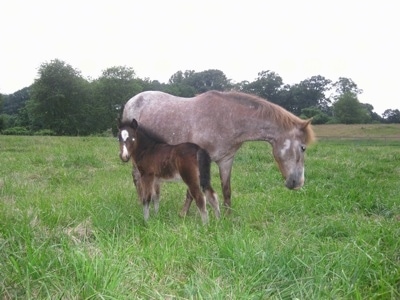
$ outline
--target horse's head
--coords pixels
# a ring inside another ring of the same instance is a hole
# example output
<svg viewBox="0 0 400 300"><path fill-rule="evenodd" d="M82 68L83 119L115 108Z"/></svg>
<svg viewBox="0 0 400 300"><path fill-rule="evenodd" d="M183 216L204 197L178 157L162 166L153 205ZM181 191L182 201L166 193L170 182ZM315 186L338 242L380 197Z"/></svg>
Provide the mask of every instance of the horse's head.
<svg viewBox="0 0 400 300"><path fill-rule="evenodd" d="M274 157L278 164L280 170L285 179L285 184L288 189L298 189L302 187L304 183L304 155L306 150L306 146L313 141L314 137L310 124L311 120L307 120L307 121L277 137L272 143Z"/></svg>
<svg viewBox="0 0 400 300"><path fill-rule="evenodd" d="M120 119L119 121L118 119L118 130L119 128L118 136L120 147L120 151L119 155L122 161L127 162L130 158L136 147L136 143L135 143L137 135L137 129L138 125L137 121L134 119L129 123L121 123Z"/></svg>

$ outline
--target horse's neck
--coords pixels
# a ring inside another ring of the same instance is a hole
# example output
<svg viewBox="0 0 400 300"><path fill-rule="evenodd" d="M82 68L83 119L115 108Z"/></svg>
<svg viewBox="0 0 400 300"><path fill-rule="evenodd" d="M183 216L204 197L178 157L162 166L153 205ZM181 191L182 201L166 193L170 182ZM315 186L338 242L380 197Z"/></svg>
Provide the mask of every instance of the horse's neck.
<svg viewBox="0 0 400 300"><path fill-rule="evenodd" d="M245 122L246 125L242 127L237 129L238 133L238 138L239 142L254 141L266 141L271 142L285 130L278 125L268 120L256 118L249 122Z"/></svg>

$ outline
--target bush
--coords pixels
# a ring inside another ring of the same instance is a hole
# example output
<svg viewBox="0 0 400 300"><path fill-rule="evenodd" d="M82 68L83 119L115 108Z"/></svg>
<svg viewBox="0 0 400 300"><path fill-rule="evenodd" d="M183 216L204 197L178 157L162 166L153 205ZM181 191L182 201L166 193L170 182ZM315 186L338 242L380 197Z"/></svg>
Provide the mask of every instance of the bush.
<svg viewBox="0 0 400 300"><path fill-rule="evenodd" d="M2 134L7 135L31 135L31 133L27 128L18 126L16 127L14 127L8 128L2 131Z"/></svg>
<svg viewBox="0 0 400 300"><path fill-rule="evenodd" d="M0 133L2 131L5 126L5 119L3 115L0 115Z"/></svg>
<svg viewBox="0 0 400 300"><path fill-rule="evenodd" d="M44 129L37 131L33 134L36 136L54 136L56 135L54 131L50 129Z"/></svg>

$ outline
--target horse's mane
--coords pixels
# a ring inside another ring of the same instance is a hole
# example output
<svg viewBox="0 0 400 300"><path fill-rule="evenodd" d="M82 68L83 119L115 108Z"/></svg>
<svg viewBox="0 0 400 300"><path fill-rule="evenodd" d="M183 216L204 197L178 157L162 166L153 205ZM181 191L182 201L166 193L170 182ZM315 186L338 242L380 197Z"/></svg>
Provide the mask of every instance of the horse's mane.
<svg viewBox="0 0 400 300"><path fill-rule="evenodd" d="M276 104L268 101L258 96L241 92L234 91L226 92L211 91L208 93L214 93L228 100L232 100L242 105L249 106L249 103L255 109L256 109L262 118L269 119L279 124L283 128L289 130L295 127L302 129L305 134L306 138L306 143L308 144L314 141L315 137L314 132L311 125L311 119L307 120L304 120L298 117Z"/></svg>

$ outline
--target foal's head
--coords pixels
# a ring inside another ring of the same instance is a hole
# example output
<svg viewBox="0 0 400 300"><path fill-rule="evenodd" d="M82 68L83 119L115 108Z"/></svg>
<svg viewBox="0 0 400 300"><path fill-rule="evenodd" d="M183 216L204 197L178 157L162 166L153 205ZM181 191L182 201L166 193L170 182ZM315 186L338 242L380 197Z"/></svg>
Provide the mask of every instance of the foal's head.
<svg viewBox="0 0 400 300"><path fill-rule="evenodd" d="M134 119L129 123L125 122L123 123L122 124L120 120L118 120L118 127L119 131L118 136L120 147L120 151L119 155L122 161L127 162L130 158L136 147L137 129L138 125L137 121Z"/></svg>
<svg viewBox="0 0 400 300"><path fill-rule="evenodd" d="M311 120L306 120L292 129L284 132L276 137L272 143L274 157L278 164L280 170L285 179L285 184L288 189L298 189L302 187L304 183L304 156L307 145L311 143L314 139L314 134L310 124Z"/></svg>

